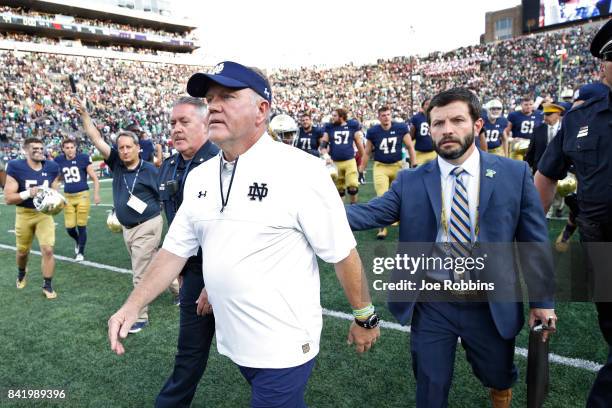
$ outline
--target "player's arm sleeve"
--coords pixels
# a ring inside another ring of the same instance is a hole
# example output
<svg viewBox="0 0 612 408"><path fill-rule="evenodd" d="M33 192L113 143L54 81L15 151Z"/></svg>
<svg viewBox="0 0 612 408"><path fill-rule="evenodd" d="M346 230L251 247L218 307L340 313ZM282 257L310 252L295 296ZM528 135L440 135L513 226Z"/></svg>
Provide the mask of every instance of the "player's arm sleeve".
<svg viewBox="0 0 612 408"><path fill-rule="evenodd" d="M53 171L55 173L55 177L52 182L51 184L51 188L58 190L59 188L60 182L62 179L63 174L58 164L54 161L53 164L55 165Z"/></svg>
<svg viewBox="0 0 612 408"><path fill-rule="evenodd" d="M514 113L516 112L510 112L507 118L507 128L511 135L513 125L513 121L515 116Z"/></svg>
<svg viewBox="0 0 612 408"><path fill-rule="evenodd" d="M314 164L312 174L306 183L301 186L301 192L295 197L299 197L297 205L297 220L300 230L304 233L307 240L319 257L327 263L336 263L346 258L351 250L356 247L356 242L350 229L342 202L332 181L325 167L322 162Z"/></svg>
<svg viewBox="0 0 612 408"><path fill-rule="evenodd" d="M323 129L322 127L322 133L321 137L325 139L323 140L329 141L331 132L330 127L327 125L325 125Z"/></svg>
<svg viewBox="0 0 612 408"><path fill-rule="evenodd" d="M403 179L406 177L407 171L400 171L397 178L392 184L389 190L383 196L375 198L364 204L355 204L346 206L347 217L352 230L363 230L388 226L399 220L400 216L402 190Z"/></svg>
<svg viewBox="0 0 612 408"><path fill-rule="evenodd" d="M10 205L19 203L23 201L18 193L19 185L17 181L14 177L9 174L7 174L3 191L4 193L5 203Z"/></svg>

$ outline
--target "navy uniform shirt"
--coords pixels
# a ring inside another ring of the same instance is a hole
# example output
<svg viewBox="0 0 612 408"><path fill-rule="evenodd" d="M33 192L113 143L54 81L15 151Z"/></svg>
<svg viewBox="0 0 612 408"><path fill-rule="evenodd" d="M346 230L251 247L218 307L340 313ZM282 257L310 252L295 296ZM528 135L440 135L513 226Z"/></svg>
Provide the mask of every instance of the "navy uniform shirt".
<svg viewBox="0 0 612 408"><path fill-rule="evenodd" d="M543 112L535 110L530 115L526 115L521 111L514 111L509 114L507 119L512 125L512 137L522 138L531 140L533 136L533 130L543 122Z"/></svg>
<svg viewBox="0 0 612 408"><path fill-rule="evenodd" d="M120 159L117 151L113 148L108 159L105 161L113 173L113 201L116 215L120 223L125 226L131 226L148 220L160 214L160 199L157 181L158 175L158 170L152 163L141 160L138 166L132 170L128 170ZM147 204L146 208L142 214L140 214L126 204L130 198L130 189L131 193ZM132 191L132 184L134 187Z"/></svg>
<svg viewBox="0 0 612 408"><path fill-rule="evenodd" d="M381 125L376 125L367 130L366 138L371 142L374 147L374 159L375 161L388 164L397 162L402 160L402 148L403 136L409 132L408 127L405 123L401 123L393 122L388 130L384 130Z"/></svg>
<svg viewBox="0 0 612 408"><path fill-rule="evenodd" d="M158 177L160 198L163 204L168 224L171 224L182 202L184 182L189 172L201 164L219 154L219 149L212 141L207 141L196 153L191 161L185 162L182 156L178 153L164 160L160 169ZM173 194L173 186L168 186L168 182L174 180L176 183L176 192Z"/></svg>
<svg viewBox="0 0 612 408"><path fill-rule="evenodd" d="M578 186L577 193L581 217L597 222L604 222L612 220L612 136L612 107L610 103L610 93L591 99L566 113L560 130L548 146L538 165L539 172L549 178L559 180L565 177L570 166L574 163Z"/></svg>
<svg viewBox="0 0 612 408"><path fill-rule="evenodd" d="M433 141L430 134L429 130L429 126L425 113L420 112L412 117L411 122L412 126L415 128L415 150L421 152L430 152L434 150Z"/></svg>
<svg viewBox="0 0 612 408"><path fill-rule="evenodd" d="M343 125L335 125L330 123L325 125L325 131L329 136L330 155L332 160L337 161L343 161L353 159L355 156L355 150L353 145L355 140L354 136L356 132L361 131L361 126L358 121L353 120Z"/></svg>
<svg viewBox="0 0 612 408"><path fill-rule="evenodd" d="M149 139L143 140L145 139L139 139L140 153L140 158L148 162L153 162L154 156L154 147L153 142Z"/></svg>
<svg viewBox="0 0 612 408"><path fill-rule="evenodd" d="M64 154L61 154L54 159L58 165L64 181L64 192L69 194L81 192L89 189L87 182L87 167L92 163L91 158L87 155L82 153L78 153L73 160L68 160Z"/></svg>
<svg viewBox="0 0 612 408"><path fill-rule="evenodd" d="M323 135L323 130L320 128L312 126L310 131L306 132L301 126L299 129L298 136L295 142L295 146L300 149L317 157L319 157L319 143L320 139Z"/></svg>
<svg viewBox="0 0 612 408"><path fill-rule="evenodd" d="M189 173L198 166L203 163L219 154L219 149L212 141L207 141L196 153L190 161L186 162L180 154L178 153L164 160L160 169L159 178L159 186L160 196L168 224L171 224L183 200L183 191L186 178ZM202 261L201 247L197 255L189 258L187 263L201 265ZM174 180L176 183L176 192L173 194L173 187L169 186L168 182ZM201 273L201 268L197 272Z"/></svg>
<svg viewBox="0 0 612 408"><path fill-rule="evenodd" d="M58 176L60 171L58 165L53 161L46 160L42 161L42 166L41 170L37 171L31 168L25 159L9 160L6 171L7 175L13 177L18 183L18 192L24 191L32 187L46 187L51 188L52 184ZM34 209L33 199L29 198L16 205L18 206Z"/></svg>
<svg viewBox="0 0 612 408"><path fill-rule="evenodd" d="M484 122L484 126L486 134L487 148L490 150L501 146L503 133L508 125L508 121L505 117L500 117L496 119L495 123L493 123L489 120L488 116L483 117Z"/></svg>

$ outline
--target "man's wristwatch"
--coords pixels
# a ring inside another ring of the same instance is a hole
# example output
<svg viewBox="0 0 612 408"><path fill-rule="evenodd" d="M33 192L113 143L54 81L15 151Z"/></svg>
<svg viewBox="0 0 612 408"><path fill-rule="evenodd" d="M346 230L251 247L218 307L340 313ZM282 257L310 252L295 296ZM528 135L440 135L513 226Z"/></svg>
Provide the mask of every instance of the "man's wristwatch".
<svg viewBox="0 0 612 408"><path fill-rule="evenodd" d="M374 313L364 320L362 320L355 318L355 321L357 325L366 329L373 329L377 327L378 327L380 321L378 315Z"/></svg>

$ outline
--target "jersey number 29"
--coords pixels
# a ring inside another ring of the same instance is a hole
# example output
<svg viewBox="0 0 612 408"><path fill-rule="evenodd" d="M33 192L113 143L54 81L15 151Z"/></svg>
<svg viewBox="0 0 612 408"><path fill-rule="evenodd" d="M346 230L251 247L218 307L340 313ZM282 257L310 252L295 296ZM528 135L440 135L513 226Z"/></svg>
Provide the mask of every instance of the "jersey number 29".
<svg viewBox="0 0 612 408"><path fill-rule="evenodd" d="M80 181L81 179L80 173L78 167L74 166L70 167L64 167L63 170L64 181L67 183L75 183Z"/></svg>

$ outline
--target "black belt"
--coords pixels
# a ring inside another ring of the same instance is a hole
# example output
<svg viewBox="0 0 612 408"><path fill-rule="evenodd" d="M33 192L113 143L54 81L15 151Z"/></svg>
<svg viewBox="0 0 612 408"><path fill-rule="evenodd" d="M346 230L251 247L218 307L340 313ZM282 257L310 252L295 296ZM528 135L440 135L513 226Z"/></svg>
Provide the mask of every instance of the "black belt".
<svg viewBox="0 0 612 408"><path fill-rule="evenodd" d="M124 228L128 230L145 223L156 217L160 215L161 214L158 214L154 216L142 221L138 222L134 224L127 225L123 225Z"/></svg>

